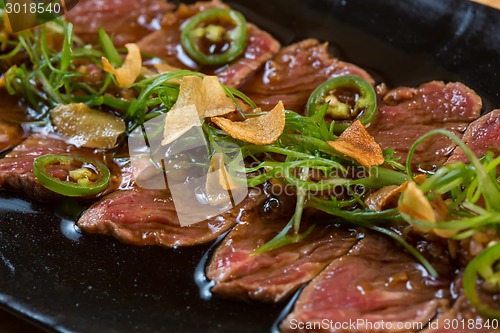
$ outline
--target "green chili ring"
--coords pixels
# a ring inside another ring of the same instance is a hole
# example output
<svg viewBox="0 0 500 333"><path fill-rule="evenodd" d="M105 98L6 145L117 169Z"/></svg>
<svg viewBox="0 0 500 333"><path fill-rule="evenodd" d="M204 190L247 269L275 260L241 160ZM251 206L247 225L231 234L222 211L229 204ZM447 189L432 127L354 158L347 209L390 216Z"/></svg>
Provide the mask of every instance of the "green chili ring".
<svg viewBox="0 0 500 333"><path fill-rule="evenodd" d="M310 96L307 105L307 112L308 116L311 116L318 112L321 106L325 104L325 94L335 89L342 88L348 88L358 90L360 94L354 106L354 111L356 114L363 113L358 118L363 125L368 125L376 118L377 112L377 97L372 85L365 80L358 76L352 75L344 75L329 79L316 88ZM333 125L333 131L337 134L342 133L354 120L348 120L346 121L335 121Z"/></svg>
<svg viewBox="0 0 500 333"><path fill-rule="evenodd" d="M96 194L106 189L110 180L110 172L106 165L101 162L91 158L75 156L48 154L35 159L33 166L33 172L36 178L43 186L52 191L66 196L75 197L87 196ZM93 170L97 171L97 180L93 181L88 184L84 185L67 180L61 180L50 175L45 168L52 164L57 164L69 166L73 162L81 163L83 165L91 165Z"/></svg>
<svg viewBox="0 0 500 333"><path fill-rule="evenodd" d="M489 306L481 301L477 291L477 275L481 276L484 280L500 284L500 272L495 272L493 268L496 262L500 260L500 243L498 243L488 248L475 257L468 265L465 270L463 279L463 283L465 294L470 303L477 311L486 316L492 318L500 319L500 309L493 309Z"/></svg>
<svg viewBox="0 0 500 333"><path fill-rule="evenodd" d="M196 61L204 65L220 65L228 63L237 58L243 52L246 47L247 35L247 26L245 17L239 12L222 8L213 8L199 13L188 20L182 29L181 38L181 43L186 52ZM203 24L217 19L222 19L230 21L235 24L235 28L226 34L229 38L230 45L227 50L219 54L205 54L200 48L199 39L196 35L196 29Z"/></svg>

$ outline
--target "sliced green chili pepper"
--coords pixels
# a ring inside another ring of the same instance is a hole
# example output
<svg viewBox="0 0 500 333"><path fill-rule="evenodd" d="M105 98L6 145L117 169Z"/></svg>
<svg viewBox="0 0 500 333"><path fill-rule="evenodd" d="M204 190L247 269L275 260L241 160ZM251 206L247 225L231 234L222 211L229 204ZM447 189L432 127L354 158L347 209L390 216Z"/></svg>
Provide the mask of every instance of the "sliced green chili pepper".
<svg viewBox="0 0 500 333"><path fill-rule="evenodd" d="M110 170L101 162L88 157L49 154L35 159L33 167L34 174L38 181L45 187L52 191L66 196L75 197L86 196L96 194L106 189L110 180ZM52 175L49 170L50 166L61 166L67 169L66 179L61 179Z"/></svg>
<svg viewBox="0 0 500 333"><path fill-rule="evenodd" d="M308 116L311 116L318 112L321 106L328 102L329 105L326 114L332 117L335 122L333 126L333 131L338 134L342 132L351 124L354 119L358 118L363 125L367 125L375 119L377 112L377 101L376 94L372 86L366 81L359 76L351 75L345 75L332 78L322 84L315 89L308 100L307 109ZM344 89L355 90L359 95L357 94L354 107L351 106L338 100L334 94L337 89Z"/></svg>
<svg viewBox="0 0 500 333"><path fill-rule="evenodd" d="M237 11L220 8L214 8L199 13L188 20L182 29L181 40L182 45L187 53L196 61L205 65L220 65L228 63L238 57L245 49L247 37L247 28L246 21L243 15Z"/></svg>
<svg viewBox="0 0 500 333"><path fill-rule="evenodd" d="M500 272L498 269L498 261L500 261L500 242L483 251L472 260L465 269L463 280L465 294L472 306L479 312L487 317L500 319L500 309L495 309L486 304L481 300L477 290L477 280L478 274L487 283L495 287L498 294L498 288L500 288Z"/></svg>

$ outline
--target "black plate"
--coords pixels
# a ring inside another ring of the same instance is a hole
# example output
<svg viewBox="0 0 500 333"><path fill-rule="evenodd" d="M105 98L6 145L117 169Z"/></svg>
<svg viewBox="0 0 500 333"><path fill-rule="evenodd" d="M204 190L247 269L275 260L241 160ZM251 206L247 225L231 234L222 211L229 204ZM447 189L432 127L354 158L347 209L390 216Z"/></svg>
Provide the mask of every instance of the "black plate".
<svg viewBox="0 0 500 333"><path fill-rule="evenodd" d="M174 251L160 248L139 248L123 245L111 238L80 234L74 229L73 221L81 209L71 202L58 204L57 209L25 201L10 194L0 192L0 305L52 331L70 332L268 332L286 304L268 305L210 298L202 267L209 246ZM331 42L332 50L340 57L362 66L390 85L415 85L432 79L461 81L475 89L484 99L486 112L500 103L500 12L467 1L451 0L313 0L245 0L230 3L244 12L248 18L274 34L285 44L309 37L314 37Z"/></svg>

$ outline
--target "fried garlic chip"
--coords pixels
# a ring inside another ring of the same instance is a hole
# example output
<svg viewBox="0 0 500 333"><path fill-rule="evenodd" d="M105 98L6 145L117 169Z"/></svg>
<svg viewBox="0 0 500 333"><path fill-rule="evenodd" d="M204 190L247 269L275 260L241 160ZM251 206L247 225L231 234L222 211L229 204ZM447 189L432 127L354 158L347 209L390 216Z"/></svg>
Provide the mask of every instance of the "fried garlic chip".
<svg viewBox="0 0 500 333"><path fill-rule="evenodd" d="M10 23L9 18L5 10L4 10L2 14L3 14L2 16L3 26L1 30L6 32L7 33L13 33L12 30L11 24Z"/></svg>
<svg viewBox="0 0 500 333"><path fill-rule="evenodd" d="M391 185L382 188L371 194L365 199L365 203L370 210L377 211L381 211L387 208L392 208L393 206L397 206L398 199L401 193L401 186Z"/></svg>
<svg viewBox="0 0 500 333"><path fill-rule="evenodd" d="M436 208L439 212L440 208L439 205L433 200L435 206L426 198L424 194L413 181L409 181L403 193L403 198L399 201L398 208L399 211L413 218L424 221L432 222L436 222ZM434 228L424 228L415 226L416 229L423 232L427 232L432 231L437 235L444 238L449 238L455 235L458 231L454 230L450 230Z"/></svg>
<svg viewBox="0 0 500 333"><path fill-rule="evenodd" d="M398 207L399 211L413 218L424 221L432 222L436 222L435 214L431 204L424 194L417 186L415 182L409 182L406 187L403 193L403 199L399 201Z"/></svg>
<svg viewBox="0 0 500 333"><path fill-rule="evenodd" d="M212 157L210 163L210 168L206 180L206 194L209 205L215 206L229 203L231 199L229 191L233 191L238 189L238 186L224 164L224 153L215 153Z"/></svg>
<svg viewBox="0 0 500 333"><path fill-rule="evenodd" d="M164 139L161 145L166 145L171 143L194 126L201 126L204 121L204 118L222 115L232 112L236 109L234 102L226 94L217 77L213 76L207 76L203 77L195 76L187 76L182 79L179 90L179 95L175 104L167 115L164 132Z"/></svg>
<svg viewBox="0 0 500 333"><path fill-rule="evenodd" d="M365 203L369 209L376 211L381 211L387 209L394 208L398 206L398 201L400 196L406 189L410 181L407 181L402 184L398 186L394 185L385 186L375 192L371 194L365 199ZM426 179L426 175L421 174L414 177L414 181L418 184L422 184Z"/></svg>
<svg viewBox="0 0 500 333"><path fill-rule="evenodd" d="M50 117L51 121L58 133L69 139L70 142L78 146L91 148L104 149L109 149L115 147L119 136L125 132L125 124L122 119L117 117L113 114L93 109L82 103L72 103L64 105L57 105L50 113Z"/></svg>
<svg viewBox="0 0 500 333"><path fill-rule="evenodd" d="M4 52L7 49L8 45L9 34L8 33L6 30L0 30L0 38L1 42L0 43L0 51Z"/></svg>
<svg viewBox="0 0 500 333"><path fill-rule="evenodd" d="M130 43L125 45L128 51L128 53L123 64L120 68L114 68L106 57L102 57L103 67L104 71L111 73L115 76L117 83L120 88L126 88L134 83L141 72L142 68L142 59L139 47L135 43Z"/></svg>
<svg viewBox="0 0 500 333"><path fill-rule="evenodd" d="M161 144L165 146L179 138L193 127L202 125L202 119L201 121L195 105L191 104L191 105L184 106L179 108L172 108L167 114L165 121L164 134L164 138Z"/></svg>
<svg viewBox="0 0 500 333"><path fill-rule="evenodd" d="M173 108L181 108L190 105L195 105L201 118L220 116L227 114L235 110L234 102L226 94L221 84L216 76L207 76L203 77L195 76L185 76L182 80L177 101Z"/></svg>
<svg viewBox="0 0 500 333"><path fill-rule="evenodd" d="M368 167L379 165L384 163L384 159L382 151L379 145L371 135L366 130L359 120L357 120L352 124L341 134L337 140L327 142L332 148L348 157L353 159L363 166Z"/></svg>
<svg viewBox="0 0 500 333"><path fill-rule="evenodd" d="M224 153L215 153L211 160L211 167L213 171L218 170L218 174L219 184L224 190L234 190L238 188L238 186L234 180L232 176L227 170L224 163Z"/></svg>
<svg viewBox="0 0 500 333"><path fill-rule="evenodd" d="M247 119L242 122L234 122L228 119L219 117L212 118L212 121L223 130L232 138L257 145L265 145L275 143L284 131L285 123L285 113L283 103L280 101L273 109L264 115L257 117Z"/></svg>

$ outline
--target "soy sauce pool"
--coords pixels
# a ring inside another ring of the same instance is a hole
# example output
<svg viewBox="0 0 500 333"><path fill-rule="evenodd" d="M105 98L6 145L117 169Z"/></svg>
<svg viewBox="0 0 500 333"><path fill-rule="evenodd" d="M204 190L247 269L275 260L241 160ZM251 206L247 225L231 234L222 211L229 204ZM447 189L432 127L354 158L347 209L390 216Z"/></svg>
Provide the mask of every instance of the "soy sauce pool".
<svg viewBox="0 0 500 333"><path fill-rule="evenodd" d="M59 205L56 209L41 204L31 203L10 193L0 192L0 305L21 314L50 330L65 332L268 332L286 304L273 305L226 300L215 297L202 297L194 275L200 276L200 261L211 245L175 250L152 247L136 247L124 245L109 237L82 234L70 225L84 207ZM495 32L500 30L500 15L467 2L447 0L436 1L416 0L409 3L396 0L255 0L251 2L241 0L229 3L244 12L248 19L274 34L284 44L310 37L331 41L332 50L344 60L350 61L367 69L380 81L384 81L391 86L416 85L429 80L461 81L475 89L486 100L485 111L500 105L500 79L491 69L500 67L500 38Z"/></svg>

